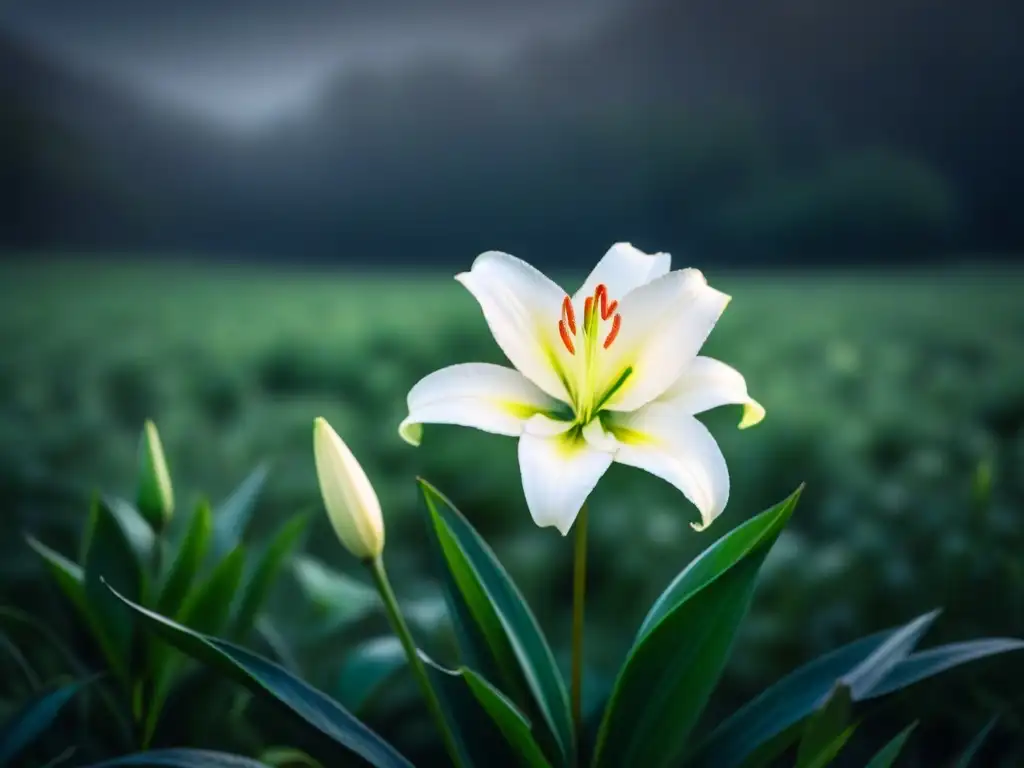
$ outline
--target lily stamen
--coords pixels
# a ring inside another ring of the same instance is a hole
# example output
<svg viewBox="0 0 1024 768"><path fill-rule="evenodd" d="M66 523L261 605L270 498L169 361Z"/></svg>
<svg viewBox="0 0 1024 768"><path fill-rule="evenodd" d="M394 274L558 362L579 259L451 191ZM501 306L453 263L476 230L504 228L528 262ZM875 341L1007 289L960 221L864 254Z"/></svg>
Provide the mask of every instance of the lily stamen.
<svg viewBox="0 0 1024 768"><path fill-rule="evenodd" d="M568 331L566 322L564 319L559 321L558 327L560 336L563 343L570 355L575 355L575 349L572 337Z"/></svg>
<svg viewBox="0 0 1024 768"><path fill-rule="evenodd" d="M611 345L617 336L621 327L621 314L615 314L612 324L612 327L603 344L603 349L608 349Z"/></svg>
<svg viewBox="0 0 1024 768"><path fill-rule="evenodd" d="M569 332L572 336L575 336L577 331L576 324L575 314L571 299L568 295L564 297L562 307L562 318L567 325Z"/></svg>

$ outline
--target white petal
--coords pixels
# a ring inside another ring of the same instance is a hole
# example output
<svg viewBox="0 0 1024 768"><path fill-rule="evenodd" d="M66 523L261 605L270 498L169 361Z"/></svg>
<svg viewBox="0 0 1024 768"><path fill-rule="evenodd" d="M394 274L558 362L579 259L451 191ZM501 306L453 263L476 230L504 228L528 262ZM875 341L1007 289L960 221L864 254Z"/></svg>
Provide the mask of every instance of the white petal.
<svg viewBox="0 0 1024 768"><path fill-rule="evenodd" d="M697 530L703 530L722 512L728 500L730 487L728 471L724 458L714 438L703 424L686 412L664 403L655 402L629 414L615 413L609 420L609 427L620 443L614 461L644 470L669 482L681 491L700 511L702 522L692 526Z"/></svg>
<svg viewBox="0 0 1024 768"><path fill-rule="evenodd" d="M558 326L565 293L558 285L524 261L505 253L487 251L476 258L469 272L460 273L456 277L478 300L493 336L511 363L529 379L550 395L568 403L570 399L566 384L566 374L572 359L559 336Z"/></svg>
<svg viewBox="0 0 1024 768"><path fill-rule="evenodd" d="M558 426L546 423L552 421L544 416L534 416L519 442L519 460L526 502L536 524L541 527L555 526L564 536L568 533L581 507L613 460L612 453L595 448L573 430L563 429L559 434L550 435Z"/></svg>
<svg viewBox="0 0 1024 768"><path fill-rule="evenodd" d="M632 372L621 387L603 404L605 409L620 411L632 411L655 399L676 382L684 369L691 363L730 300L729 296L709 286L699 269L687 269L672 272L634 290L620 302L621 330L609 348L599 355L599 372L595 383L598 393L618 381L628 366Z"/></svg>
<svg viewBox="0 0 1024 768"><path fill-rule="evenodd" d="M669 403L693 415L723 405L739 404L744 406L744 412L739 427L743 429L757 424L765 417L765 409L749 395L744 377L729 365L709 357L697 356L685 369L676 383L657 399L661 402Z"/></svg>
<svg viewBox="0 0 1024 768"><path fill-rule="evenodd" d="M610 300L620 300L634 289L668 273L670 268L671 256L667 253L646 254L628 243L621 242L613 245L594 268L574 298L574 302L577 306L577 311L581 311L585 298L594 294L597 285L603 284L607 287Z"/></svg>
<svg viewBox="0 0 1024 768"><path fill-rule="evenodd" d="M409 414L399 427L400 434L409 444L418 445L422 435L422 423L451 424L472 427L492 433L513 436L522 434L525 422L534 414L549 411L560 406L559 402L545 393L519 372L513 369L491 364L469 363L456 365L431 373L414 386L407 397Z"/></svg>

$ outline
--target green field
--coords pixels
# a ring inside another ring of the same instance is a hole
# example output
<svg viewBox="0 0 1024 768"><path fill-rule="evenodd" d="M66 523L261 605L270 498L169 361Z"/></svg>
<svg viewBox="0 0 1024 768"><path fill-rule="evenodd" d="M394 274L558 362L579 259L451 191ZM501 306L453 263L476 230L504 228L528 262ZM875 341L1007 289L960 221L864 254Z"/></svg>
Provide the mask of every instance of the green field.
<svg viewBox="0 0 1024 768"><path fill-rule="evenodd" d="M978 633L1023 635L1024 523L1024 272L887 274L741 275L708 271L709 282L735 297L704 350L741 370L768 417L756 430L738 431L739 407L710 414L706 420L723 447L732 475L733 496L722 518L702 535L689 530L697 513L674 489L634 470L614 467L591 499L592 579L588 653L598 670L616 663L648 605L687 560L726 530L783 497L804 480L809 486L792 525L773 552L723 695L746 691L831 645L945 605L935 638L965 638ZM183 507L203 493L219 500L262 459L273 464L252 534L257 538L287 514L320 507L310 448L312 419L324 415L356 452L378 490L388 523L388 556L400 587L410 599L431 597L414 476L422 474L453 499L494 544L557 644L567 638L571 548L554 530L533 528L519 488L513 440L452 427L428 427L422 448L408 447L396 435L407 391L424 373L460 361L503 362L474 301L450 276L405 274L386 276L226 267L89 265L69 262L63 266L4 268L0 275L0 485L4 498L1 601L19 601L38 590L40 570L18 535L28 529L70 553L88 493L96 487L131 495L138 431L147 416L157 420ZM1005 679L1024 680L1022 660L1008 658L939 682L958 706L922 700L936 722L961 715L969 730L987 718L984 702L1014 689ZM320 518L306 549L341 570L355 570ZM992 468L991 494L976 493L978 465Z"/></svg>

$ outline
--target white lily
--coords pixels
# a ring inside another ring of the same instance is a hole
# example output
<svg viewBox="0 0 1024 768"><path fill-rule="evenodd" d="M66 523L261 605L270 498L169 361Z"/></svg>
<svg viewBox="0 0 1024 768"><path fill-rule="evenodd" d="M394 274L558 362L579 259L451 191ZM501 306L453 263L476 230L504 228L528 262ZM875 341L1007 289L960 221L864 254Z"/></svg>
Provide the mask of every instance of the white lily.
<svg viewBox="0 0 1024 768"><path fill-rule="evenodd" d="M748 395L744 377L729 365L697 354L731 297L709 286L698 269L671 270L669 253L646 254L625 242L612 246L572 298L537 269L506 253L486 252L477 257L469 271L455 276L479 301L490 330L515 369L484 363L459 364L431 373L414 386L408 396L409 415L398 428L404 440L418 446L424 423L455 424L519 438L519 459L526 501L535 522L567 534L587 497L613 461L643 469L675 485L700 510L701 522L692 526L701 531L721 513L729 497L729 477L724 457L710 432L693 415L724 404L743 404L741 429L759 423L766 411Z"/></svg>

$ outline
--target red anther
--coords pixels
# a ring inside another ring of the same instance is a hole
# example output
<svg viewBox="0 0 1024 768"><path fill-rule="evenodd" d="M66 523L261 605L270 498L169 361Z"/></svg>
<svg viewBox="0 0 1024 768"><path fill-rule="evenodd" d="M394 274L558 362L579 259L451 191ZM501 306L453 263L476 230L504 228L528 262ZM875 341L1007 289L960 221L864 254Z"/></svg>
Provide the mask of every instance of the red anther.
<svg viewBox="0 0 1024 768"><path fill-rule="evenodd" d="M594 298L592 296L585 299L584 316L584 325L585 327L589 326L591 314L593 309L594 302Z"/></svg>
<svg viewBox="0 0 1024 768"><path fill-rule="evenodd" d="M597 284L595 291L595 300L599 305L602 319L606 319L608 315L606 313L608 301L608 296L607 287L603 284Z"/></svg>
<svg viewBox="0 0 1024 768"><path fill-rule="evenodd" d="M617 336L621 327L621 314L616 314L613 320L612 327L603 344L604 349L608 349Z"/></svg>
<svg viewBox="0 0 1024 768"><path fill-rule="evenodd" d="M565 296L563 300L562 309L562 319L566 324L571 335L573 336L577 333L575 314L572 302L569 296Z"/></svg>
<svg viewBox="0 0 1024 768"><path fill-rule="evenodd" d="M571 335L567 329L565 319L559 321L558 327L560 335L564 345L572 356L575 354L575 350Z"/></svg>
<svg viewBox="0 0 1024 768"><path fill-rule="evenodd" d="M618 300L612 302L606 306L602 308L602 319L606 320L613 314L614 314L618 306Z"/></svg>

